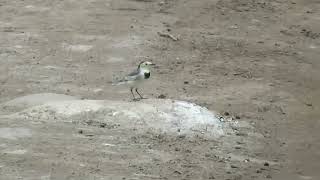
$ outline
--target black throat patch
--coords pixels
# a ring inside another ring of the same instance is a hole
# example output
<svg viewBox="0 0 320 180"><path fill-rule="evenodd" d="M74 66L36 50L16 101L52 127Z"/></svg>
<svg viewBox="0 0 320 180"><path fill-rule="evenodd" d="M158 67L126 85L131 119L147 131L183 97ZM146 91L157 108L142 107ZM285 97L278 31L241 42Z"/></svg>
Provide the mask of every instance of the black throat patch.
<svg viewBox="0 0 320 180"><path fill-rule="evenodd" d="M144 79L148 79L150 76L150 72L147 73L146 71L144 74Z"/></svg>

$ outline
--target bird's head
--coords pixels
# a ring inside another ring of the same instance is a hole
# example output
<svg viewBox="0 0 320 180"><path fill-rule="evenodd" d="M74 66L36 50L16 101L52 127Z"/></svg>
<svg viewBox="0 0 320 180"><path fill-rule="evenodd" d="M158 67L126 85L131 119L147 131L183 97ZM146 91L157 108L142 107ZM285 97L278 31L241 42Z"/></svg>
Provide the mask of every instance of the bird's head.
<svg viewBox="0 0 320 180"><path fill-rule="evenodd" d="M149 69L149 67L154 65L156 65L151 62L147 61L144 61L140 63L138 67L138 68L143 69Z"/></svg>

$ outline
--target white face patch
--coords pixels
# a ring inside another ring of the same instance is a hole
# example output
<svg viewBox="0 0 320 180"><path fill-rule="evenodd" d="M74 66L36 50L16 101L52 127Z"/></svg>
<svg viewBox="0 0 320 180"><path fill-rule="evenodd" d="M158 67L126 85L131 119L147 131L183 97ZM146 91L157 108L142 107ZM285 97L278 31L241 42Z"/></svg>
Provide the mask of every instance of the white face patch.
<svg viewBox="0 0 320 180"><path fill-rule="evenodd" d="M154 64L148 61L144 61L146 62L142 62L140 65L140 68L146 68L150 66L151 65L152 65Z"/></svg>

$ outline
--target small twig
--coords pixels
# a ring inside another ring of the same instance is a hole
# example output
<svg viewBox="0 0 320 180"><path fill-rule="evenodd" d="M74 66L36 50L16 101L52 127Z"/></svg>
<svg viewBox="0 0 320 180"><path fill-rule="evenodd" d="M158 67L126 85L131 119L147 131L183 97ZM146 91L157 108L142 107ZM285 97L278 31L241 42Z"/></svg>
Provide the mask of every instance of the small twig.
<svg viewBox="0 0 320 180"><path fill-rule="evenodd" d="M173 41L177 41L180 40L176 37L168 33L166 33L158 32L159 36L169 38L173 40Z"/></svg>
<svg viewBox="0 0 320 180"><path fill-rule="evenodd" d="M93 137L95 135L93 134L85 134L85 136L89 137Z"/></svg>

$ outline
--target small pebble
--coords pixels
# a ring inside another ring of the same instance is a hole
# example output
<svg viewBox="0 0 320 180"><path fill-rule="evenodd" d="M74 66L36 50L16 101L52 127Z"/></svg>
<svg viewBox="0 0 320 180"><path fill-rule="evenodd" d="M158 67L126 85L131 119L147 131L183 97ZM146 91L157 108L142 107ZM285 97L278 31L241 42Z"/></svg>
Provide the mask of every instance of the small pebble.
<svg viewBox="0 0 320 180"><path fill-rule="evenodd" d="M242 132L238 132L237 131L236 136L248 136L248 134Z"/></svg>
<svg viewBox="0 0 320 180"><path fill-rule="evenodd" d="M231 114L228 112L224 112L225 117L226 116L229 116Z"/></svg>
<svg viewBox="0 0 320 180"><path fill-rule="evenodd" d="M266 178L271 179L273 177L271 175L267 175Z"/></svg>
<svg viewBox="0 0 320 180"><path fill-rule="evenodd" d="M256 173L262 173L262 170L258 169L257 171L256 169Z"/></svg>
<svg viewBox="0 0 320 180"><path fill-rule="evenodd" d="M160 99L165 99L167 97L163 94L161 94L157 97Z"/></svg>
<svg viewBox="0 0 320 180"><path fill-rule="evenodd" d="M239 167L235 165L231 165L231 168L237 168Z"/></svg>
<svg viewBox="0 0 320 180"><path fill-rule="evenodd" d="M269 166L269 164L270 163L266 162L265 161L264 166Z"/></svg>
<svg viewBox="0 0 320 180"><path fill-rule="evenodd" d="M306 105L311 107L312 105L313 107L312 103L305 103Z"/></svg>
<svg viewBox="0 0 320 180"><path fill-rule="evenodd" d="M178 135L177 138L182 139L186 138L186 135L182 134L183 135Z"/></svg>
<svg viewBox="0 0 320 180"><path fill-rule="evenodd" d="M106 127L106 123L102 123L99 125L101 128L105 128Z"/></svg>

